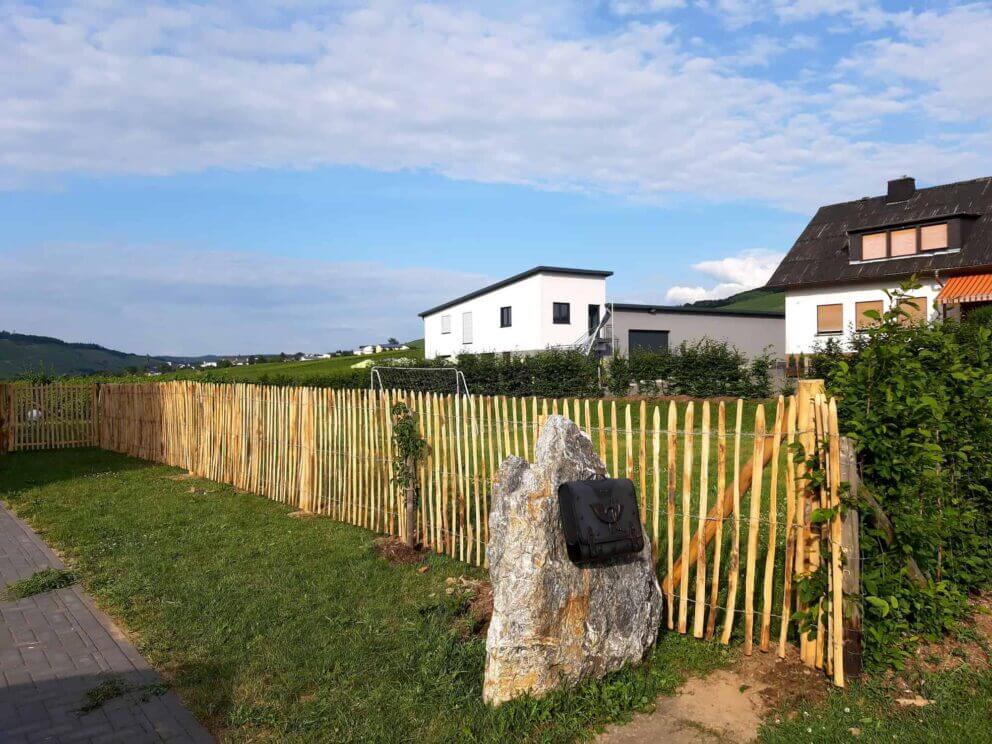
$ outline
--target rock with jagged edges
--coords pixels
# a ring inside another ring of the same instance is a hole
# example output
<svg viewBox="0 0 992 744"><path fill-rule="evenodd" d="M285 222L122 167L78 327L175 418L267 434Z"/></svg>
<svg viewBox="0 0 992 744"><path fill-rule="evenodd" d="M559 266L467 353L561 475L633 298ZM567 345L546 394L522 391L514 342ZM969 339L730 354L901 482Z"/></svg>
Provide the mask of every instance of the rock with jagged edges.
<svg viewBox="0 0 992 744"><path fill-rule="evenodd" d="M652 560L649 538L644 534L644 549L637 555L579 567L569 560L560 520L557 490L561 482L605 476L605 466L594 451L590 440L574 423L561 416L548 417L536 446L536 465L511 455L499 469L489 521L490 535L487 552L493 589L493 614L487 638L487 654L483 695L486 702L498 704L528 692L537 697L557 688L571 686L586 678L603 676L627 664L640 662L657 637L662 599Z"/></svg>

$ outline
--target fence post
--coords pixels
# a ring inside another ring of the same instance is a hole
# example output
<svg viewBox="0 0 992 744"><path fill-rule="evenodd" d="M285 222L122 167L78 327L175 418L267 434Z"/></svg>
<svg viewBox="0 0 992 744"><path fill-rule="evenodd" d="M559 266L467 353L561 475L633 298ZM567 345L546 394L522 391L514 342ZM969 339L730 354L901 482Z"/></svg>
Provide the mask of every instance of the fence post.
<svg viewBox="0 0 992 744"><path fill-rule="evenodd" d="M90 429L91 431L91 445L95 447L100 447L100 441L99 404L99 398L101 387L101 383L97 382L92 385L91 423Z"/></svg>
<svg viewBox="0 0 992 744"><path fill-rule="evenodd" d="M0 454L5 454L10 450L9 443L9 433L10 423L9 419L10 407L8 398L10 386L6 383L0 383Z"/></svg>
<svg viewBox="0 0 992 744"><path fill-rule="evenodd" d="M843 575L844 613L844 647L843 662L846 677L859 678L863 670L862 623L860 600L860 567L861 562L859 512L855 509L849 508L845 511L842 527L842 548L845 560ZM859 481L855 451L852 441L847 437L841 437L841 481L849 483L849 493L852 498L857 496Z"/></svg>
<svg viewBox="0 0 992 744"><path fill-rule="evenodd" d="M795 574L799 578L819 568L818 538L814 535L809 521L814 504L814 496L807 481L807 467L803 460L796 465L796 478L803 486L797 490L796 498L797 542ZM824 381L819 379L800 379L797 385L797 437L807 458L817 450L817 435L815 431L815 420L814 401L818 395L824 394ZM811 638L808 631L800 634L800 655L806 666L815 667L817 650L822 643L822 637ZM797 610L807 610L802 604L797 597Z"/></svg>

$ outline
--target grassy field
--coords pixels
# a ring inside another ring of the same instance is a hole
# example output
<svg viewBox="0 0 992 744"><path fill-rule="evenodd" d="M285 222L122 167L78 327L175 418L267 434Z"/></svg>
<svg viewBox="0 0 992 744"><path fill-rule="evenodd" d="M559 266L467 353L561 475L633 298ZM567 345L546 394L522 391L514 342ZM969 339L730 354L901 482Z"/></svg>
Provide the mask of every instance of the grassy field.
<svg viewBox="0 0 992 744"><path fill-rule="evenodd" d="M128 628L140 649L165 676L198 717L226 741L531 741L562 742L580 739L600 725L648 705L657 694L672 693L686 676L729 664L735 654L713 644L664 632L646 664L541 701L522 700L493 711L480 703L485 642L480 638L464 641L452 630L461 609L444 594L445 578L481 573L449 559L432 556L423 575L412 566L391 566L373 554L373 533L321 518L291 519L285 506L214 483L185 477L180 471L96 450L12 454L0 459L0 496L63 554L70 569L110 614ZM907 709L892 704L902 687L879 680L832 694L825 704L772 712L762 732L763 741L890 742L992 741L992 674L985 664L927 676L919 683L931 706Z"/></svg>
<svg viewBox="0 0 992 744"><path fill-rule="evenodd" d="M411 342L411 348L404 351L394 351L362 356L345 356L307 361L281 361L223 368L187 369L151 377L143 375L100 378L79 378L84 382L99 381L116 382L158 382L177 379L192 380L205 380L225 382L252 382L281 380L304 384L318 378L333 376L352 371L353 365L361 363L372 364L399 359L412 359L419 360L423 358L423 341Z"/></svg>
<svg viewBox="0 0 992 744"><path fill-rule="evenodd" d="M725 663L729 654L721 647L672 635L664 637L645 665L539 702L524 700L491 711L480 702L485 640L462 641L451 629L459 610L444 596L445 578L478 572L441 557L428 558L429 571L421 575L414 566L390 566L372 552L372 533L325 519L293 519L282 505L211 482L181 478L180 471L94 450L16 454L0 459L0 496L65 556L66 562L105 610L129 629L143 654L160 669L194 713L226 741L492 741L572 741L600 723L621 718L665 692L674 691L686 675Z"/></svg>
<svg viewBox="0 0 992 744"><path fill-rule="evenodd" d="M207 370L212 378L228 381L251 382L276 375L287 376L292 380L305 381L309 378L333 374L349 370L357 363L370 361L374 364L382 361L406 358L423 359L423 348L412 348L406 351L387 352L365 356L348 356L308 361L270 362L246 366ZM169 374L156 379L169 379Z"/></svg>

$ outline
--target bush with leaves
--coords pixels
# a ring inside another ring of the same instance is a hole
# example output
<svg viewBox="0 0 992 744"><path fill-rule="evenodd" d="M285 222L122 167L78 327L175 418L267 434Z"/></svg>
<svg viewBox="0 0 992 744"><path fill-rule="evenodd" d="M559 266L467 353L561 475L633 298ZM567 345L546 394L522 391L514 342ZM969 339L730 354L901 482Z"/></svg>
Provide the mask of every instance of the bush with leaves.
<svg viewBox="0 0 992 744"><path fill-rule="evenodd" d="M914 636L935 637L948 629L964 610L967 593L992 582L992 327L952 322L913 325L897 303L908 300L915 283L909 283L892 294L892 309L882 314L869 311L878 324L864 331L856 353L838 360L827 372L828 390L839 398L842 429L855 441L865 494L873 499L892 523L891 536L871 503L861 502L864 531L862 538L862 577L866 603L865 639L867 660L897 662L905 655Z"/></svg>
<svg viewBox="0 0 992 744"><path fill-rule="evenodd" d="M772 362L771 355L763 354L751 359L727 342L703 339L694 343L683 342L675 348L660 352L634 350L629 359L629 379L637 381L641 392L648 394L659 393L697 397L732 396L759 398L770 396L772 391L770 370ZM611 392L622 387L612 382L614 365L610 364ZM619 362L615 366L623 371L624 364Z"/></svg>

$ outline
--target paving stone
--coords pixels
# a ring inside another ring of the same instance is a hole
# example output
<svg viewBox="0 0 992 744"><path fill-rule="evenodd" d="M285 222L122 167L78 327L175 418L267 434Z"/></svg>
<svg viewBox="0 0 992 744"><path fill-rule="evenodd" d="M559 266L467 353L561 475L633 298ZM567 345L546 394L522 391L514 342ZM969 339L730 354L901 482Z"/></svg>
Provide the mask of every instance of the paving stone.
<svg viewBox="0 0 992 744"><path fill-rule="evenodd" d="M88 692L113 676L120 677L131 690L161 680L115 625L77 585L23 600L0 602L0 740L5 744L116 742L210 742L214 741L172 692L143 702L137 694L125 694L84 715L79 712ZM47 567L64 568L63 564L35 533L0 504L0 579L4 583L21 579Z"/></svg>

